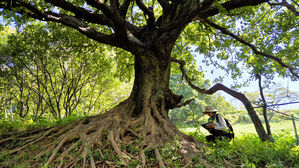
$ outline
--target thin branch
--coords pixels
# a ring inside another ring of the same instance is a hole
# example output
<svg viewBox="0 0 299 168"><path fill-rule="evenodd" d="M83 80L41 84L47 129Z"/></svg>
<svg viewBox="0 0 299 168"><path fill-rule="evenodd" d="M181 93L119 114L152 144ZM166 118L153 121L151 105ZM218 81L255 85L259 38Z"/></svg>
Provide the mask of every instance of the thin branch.
<svg viewBox="0 0 299 168"><path fill-rule="evenodd" d="M155 24L155 19L153 10L150 6L149 8L145 6L145 4L140 0L136 0L137 7L138 6L144 13L146 15L149 17L147 20L149 26L151 26Z"/></svg>
<svg viewBox="0 0 299 168"><path fill-rule="evenodd" d="M298 74L296 73L292 67L283 62L281 58L278 58L272 55L259 51L255 46L236 35L224 28L214 23L207 19L204 21L210 25L215 28L219 30L224 34L226 34L230 36L238 41L243 44L246 45L251 48L254 53L258 55L264 56L268 58L276 61L277 62L283 67L287 68L291 73L293 75L298 78L299 78Z"/></svg>
<svg viewBox="0 0 299 168"><path fill-rule="evenodd" d="M270 139L269 138L270 142L274 142L273 138L272 137L269 121L267 115L267 105L265 97L263 91L262 83L262 79L260 74L256 74L256 78L258 79L258 84L260 92L260 95L262 99L263 105L263 114L265 122L267 133L268 134Z"/></svg>
<svg viewBox="0 0 299 168"><path fill-rule="evenodd" d="M299 101L295 102L293 102L283 103L277 104L267 105L267 107L279 106L284 105L296 104L299 103ZM264 106L256 106L258 107L253 107L256 108L260 108Z"/></svg>
<svg viewBox="0 0 299 168"><path fill-rule="evenodd" d="M291 1L296 4L298 7L299 5L295 0L294 0Z"/></svg>
<svg viewBox="0 0 299 168"><path fill-rule="evenodd" d="M260 23L271 10L270 8L259 20L255 23L255 25L259 24L259 21Z"/></svg>
<svg viewBox="0 0 299 168"><path fill-rule="evenodd" d="M74 13L76 18L81 18L91 23L97 23L103 25L112 26L113 24L107 17L107 16L93 12L90 11L82 7L74 5L73 3L68 2L64 0L46 0L46 2L50 3L55 6L59 7L67 11Z"/></svg>
<svg viewBox="0 0 299 168"><path fill-rule="evenodd" d="M178 108L188 105L192 100L193 102L194 98L187 100L186 101L179 104L178 104L174 107L172 108Z"/></svg>

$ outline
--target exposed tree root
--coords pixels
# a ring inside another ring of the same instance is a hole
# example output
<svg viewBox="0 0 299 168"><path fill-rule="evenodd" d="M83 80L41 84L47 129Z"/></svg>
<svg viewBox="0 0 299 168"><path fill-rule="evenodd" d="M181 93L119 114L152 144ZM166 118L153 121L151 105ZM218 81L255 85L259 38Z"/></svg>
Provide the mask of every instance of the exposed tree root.
<svg viewBox="0 0 299 168"><path fill-rule="evenodd" d="M41 137L34 139L28 143L19 148L12 150L4 152L7 154L12 154L21 150L37 142L42 140L48 135L52 132L57 130L60 128L58 127L54 128L53 128L49 130ZM21 137L20 139L22 139Z"/></svg>
<svg viewBox="0 0 299 168"><path fill-rule="evenodd" d="M13 150L7 151L7 153L12 154L24 150L31 145L45 145L40 152L36 154L34 158L38 159L43 157L47 159L43 166L53 167L74 167L79 164L82 167L89 167L96 168L98 164L115 164L108 161L106 156L101 152L103 150L112 152L110 156L116 156L118 159L123 161L122 165L126 167L128 161L137 159L139 164L145 167L151 164L147 159L148 151L153 151L159 167L167 167L159 150L159 148L167 143L171 143L176 139L180 144L176 149L186 161L186 164L190 164L192 157L199 153L198 146L201 144L193 138L185 135L176 128L168 118L166 113L151 100L152 102L148 104L141 115L134 117L127 117L128 106L124 106L117 108L113 111L99 116L89 117L75 123L70 124L65 127L56 127L49 129L41 136L31 135L31 140L23 146ZM142 149L138 152L133 152L129 150L137 148ZM3 143L10 141L6 139L1 141ZM14 137L9 140L16 139L19 137ZM96 155L93 153L99 153Z"/></svg>
<svg viewBox="0 0 299 168"><path fill-rule="evenodd" d="M40 136L36 133L38 133L42 131L50 129L51 128L44 128L42 129L34 130L22 133L16 135L12 134L11 135L7 134L8 135L2 135L0 138L2 138L2 137L5 139L0 140L0 144L4 143L8 141L18 140L20 139L27 140L25 139L30 139L35 136ZM3 137L8 137L6 138Z"/></svg>
<svg viewBox="0 0 299 168"><path fill-rule="evenodd" d="M155 154L157 159L159 163L159 167L161 168L165 168L165 166L161 157L159 150L157 148L153 149L155 150Z"/></svg>

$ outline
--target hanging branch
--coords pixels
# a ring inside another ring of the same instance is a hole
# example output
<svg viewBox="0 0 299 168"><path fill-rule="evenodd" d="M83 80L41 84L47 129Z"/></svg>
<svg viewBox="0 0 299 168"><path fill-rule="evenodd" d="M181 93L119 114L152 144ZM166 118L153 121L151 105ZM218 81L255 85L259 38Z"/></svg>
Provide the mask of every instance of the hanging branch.
<svg viewBox="0 0 299 168"><path fill-rule="evenodd" d="M219 83L213 86L209 89L208 90L204 89L201 88L193 84L191 80L184 69L185 63L183 60L179 60L174 58L171 58L171 61L179 64L180 65L180 69L184 78L187 82L191 88L192 88L200 93L207 94L213 94L218 91L221 90L232 96L237 99L241 101L247 110L250 117L252 121L261 140L265 141L266 140L270 140L270 138L268 134L266 132L262 124L262 123L254 109L251 103L244 94L241 93L233 90L229 88L224 85Z"/></svg>
<svg viewBox="0 0 299 168"><path fill-rule="evenodd" d="M226 34L230 36L245 45L246 45L252 49L252 50L255 54L263 56L276 61L277 62L283 67L287 68L291 73L293 75L299 79L299 75L296 73L292 67L283 62L281 58L278 58L272 55L268 54L265 53L260 51L252 44L244 40L238 36L234 34L226 29L218 25L207 19L204 20L204 21L211 26L219 30L224 34Z"/></svg>

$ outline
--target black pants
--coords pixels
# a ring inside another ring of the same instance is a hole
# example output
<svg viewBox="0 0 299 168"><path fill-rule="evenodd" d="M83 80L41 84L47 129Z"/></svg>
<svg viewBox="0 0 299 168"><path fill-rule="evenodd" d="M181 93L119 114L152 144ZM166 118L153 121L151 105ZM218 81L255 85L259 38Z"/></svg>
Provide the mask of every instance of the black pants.
<svg viewBox="0 0 299 168"><path fill-rule="evenodd" d="M229 141L234 138L234 134L228 133L224 131L218 130L213 130L209 132L213 135L210 135L206 136L206 140L209 142L214 142L215 144L216 140L221 140L219 141L225 140L225 139Z"/></svg>

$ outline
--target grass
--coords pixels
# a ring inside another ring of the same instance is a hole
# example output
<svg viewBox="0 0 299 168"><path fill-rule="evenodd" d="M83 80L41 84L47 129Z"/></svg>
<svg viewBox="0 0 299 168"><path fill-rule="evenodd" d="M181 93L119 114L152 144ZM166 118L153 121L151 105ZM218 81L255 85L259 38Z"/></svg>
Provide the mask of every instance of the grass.
<svg viewBox="0 0 299 168"><path fill-rule="evenodd" d="M296 139L295 134L293 123L291 120L284 120L286 121L274 122L270 123L272 133L275 143L267 142L263 142L259 139L253 124L233 124L235 135L234 141L228 142L219 142L216 144L208 144L208 147L204 149L204 154L208 160L208 162L216 167L237 167L254 168L258 167L281 168L289 167L293 168L299 168L299 147L296 143ZM195 137L200 141L205 143L205 136L209 134L204 128L198 127L196 128L192 127L190 128L182 128L181 130L187 134L191 135ZM297 131L298 130L299 124L296 120ZM199 164L198 167L202 167Z"/></svg>
<svg viewBox="0 0 299 168"><path fill-rule="evenodd" d="M262 142L257 135L256 132L251 131L255 129L250 129L249 124L243 124L235 127L239 129L239 133L232 142L219 142L216 144L207 144L207 148L204 148L203 154L207 159L208 163L214 167L220 168L225 167L233 167L256 168L264 167L271 168L299 168L299 147L296 143L296 139L294 135L289 132L291 130L285 124L283 128L278 128L274 129L273 133L274 143L268 142ZM186 134L192 135L202 142L207 143L205 140L205 134L193 128L184 129ZM198 164L198 167L202 167L202 165ZM275 126L281 126L280 124ZM244 128L243 130L240 128Z"/></svg>
<svg viewBox="0 0 299 168"><path fill-rule="evenodd" d="M294 136L295 136L295 133L293 124L292 120L282 120L284 121L276 122L271 122L270 125L272 134L288 133ZM256 134L256 131L253 124L251 123L245 124L239 123L237 124L232 124L235 134L236 137L239 137L248 134ZM200 127L192 127L188 128L181 128L182 131L188 133L198 131L201 133L206 135L209 134L204 128ZM297 129L297 134L299 134L298 132L299 130L299 122L297 121L295 121L295 122ZM196 129L200 128L199 129L199 130Z"/></svg>

